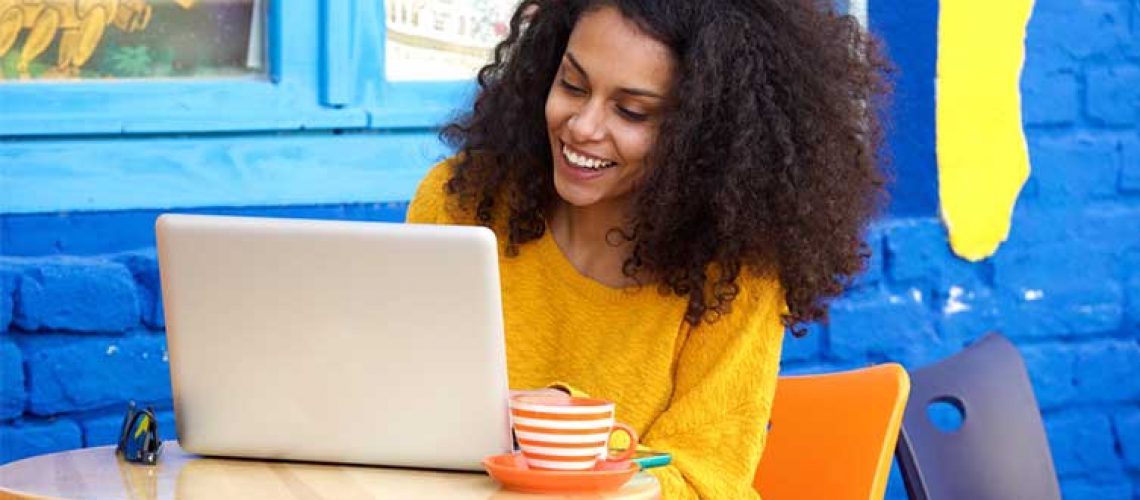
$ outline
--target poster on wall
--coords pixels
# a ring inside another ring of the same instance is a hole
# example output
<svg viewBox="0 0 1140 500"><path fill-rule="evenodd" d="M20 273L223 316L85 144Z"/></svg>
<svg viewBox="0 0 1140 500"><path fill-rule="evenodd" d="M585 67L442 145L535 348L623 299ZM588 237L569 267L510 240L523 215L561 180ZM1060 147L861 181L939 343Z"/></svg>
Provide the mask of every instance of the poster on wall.
<svg viewBox="0 0 1140 500"><path fill-rule="evenodd" d="M389 81L434 81L463 80L471 78L489 61L494 46L508 34L510 18L520 0L385 0L386 24L385 65L386 76Z"/></svg>
<svg viewBox="0 0 1140 500"><path fill-rule="evenodd" d="M83 80L161 78L218 78L257 76L265 74L264 31L266 0L0 0L0 83L45 80Z"/></svg>

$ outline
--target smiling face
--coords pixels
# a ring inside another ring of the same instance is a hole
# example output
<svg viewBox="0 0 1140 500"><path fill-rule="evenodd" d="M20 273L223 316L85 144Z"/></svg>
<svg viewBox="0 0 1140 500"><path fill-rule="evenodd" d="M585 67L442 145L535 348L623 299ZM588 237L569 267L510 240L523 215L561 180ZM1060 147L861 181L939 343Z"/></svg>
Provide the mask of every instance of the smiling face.
<svg viewBox="0 0 1140 500"><path fill-rule="evenodd" d="M555 188L562 200L576 207L610 206L623 207L634 187L645 175L647 156L655 142L663 108L673 77L673 58L668 48L642 31L613 7L607 6L585 12L575 25L546 101L545 114L553 157Z"/></svg>

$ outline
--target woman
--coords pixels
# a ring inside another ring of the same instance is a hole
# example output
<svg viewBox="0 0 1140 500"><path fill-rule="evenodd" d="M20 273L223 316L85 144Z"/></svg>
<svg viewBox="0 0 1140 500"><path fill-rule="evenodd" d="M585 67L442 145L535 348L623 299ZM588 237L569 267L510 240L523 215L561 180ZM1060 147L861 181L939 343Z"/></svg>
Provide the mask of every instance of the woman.
<svg viewBox="0 0 1140 500"><path fill-rule="evenodd" d="M852 19L825 12L807 0L527 0L512 17L510 36L496 48L493 62L481 70L474 109L442 132L459 154L435 167L421 184L409 210L408 222L479 224L495 229L502 246L501 266L510 381L514 389L552 388L615 400L619 419L637 428L646 446L672 453L672 465L653 469L666 498L755 498L751 483L763 447L785 328L801 334L804 323L826 319L826 300L839 294L862 267L868 252L861 233L883 196L876 155L880 133L875 106L882 93L881 61L870 40Z"/></svg>

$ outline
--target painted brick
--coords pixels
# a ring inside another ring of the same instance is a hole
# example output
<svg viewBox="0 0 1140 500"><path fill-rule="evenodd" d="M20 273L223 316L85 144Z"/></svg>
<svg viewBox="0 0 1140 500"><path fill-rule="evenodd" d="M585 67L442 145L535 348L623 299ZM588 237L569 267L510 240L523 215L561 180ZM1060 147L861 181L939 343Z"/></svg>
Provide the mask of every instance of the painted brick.
<svg viewBox="0 0 1140 500"><path fill-rule="evenodd" d="M143 323L147 326L160 329L165 327L159 269L155 248L150 248L127 252L114 256L113 260L126 266L130 271L135 281L137 286Z"/></svg>
<svg viewBox="0 0 1140 500"><path fill-rule="evenodd" d="M1005 331L1004 319L999 302L991 290L985 287L968 288L955 285L944 291L940 291L937 296L940 303L937 314L937 326L942 341L949 349L958 350L965 347L973 340L991 331Z"/></svg>
<svg viewBox="0 0 1140 500"><path fill-rule="evenodd" d="M1133 341L1109 341L1083 345L1075 349L1077 357L1076 372L1076 382L1082 401L1113 402L1120 402L1140 400L1140 383L1136 383L1140 378L1140 345Z"/></svg>
<svg viewBox="0 0 1140 500"><path fill-rule="evenodd" d="M1140 137L1128 137L1122 141L1122 164L1120 178L1120 188L1122 192L1129 193L1135 193L1140 192Z"/></svg>
<svg viewBox="0 0 1140 500"><path fill-rule="evenodd" d="M42 422L20 422L0 425L0 464L32 456L78 448L82 445L81 430L75 422L64 419Z"/></svg>
<svg viewBox="0 0 1140 500"><path fill-rule="evenodd" d="M1027 60L1064 61L1089 58L1102 59L1119 53L1123 42L1128 36L1129 13L1127 4L1106 0L1038 0L1027 28Z"/></svg>
<svg viewBox="0 0 1140 500"><path fill-rule="evenodd" d="M266 217L282 217L341 220L401 222L405 220L407 202L401 202L237 207L210 207L172 210L166 209L130 210L99 212L65 212L0 214L0 231L21 235L0 248L0 255L31 256L62 254L71 255L91 255L108 254L155 246L154 223L159 214L169 212Z"/></svg>
<svg viewBox="0 0 1140 500"><path fill-rule="evenodd" d="M1120 204L1113 204L1104 206L1095 206L1084 210L1074 233L1076 238L1072 245L1077 246L1082 246L1094 252L1098 252L1105 248L1116 254L1127 248L1140 249L1140 206L1132 206Z"/></svg>
<svg viewBox="0 0 1140 500"><path fill-rule="evenodd" d="M12 419L18 417L23 413L27 398L24 373L23 358L21 351L12 341L0 338L0 420Z"/></svg>
<svg viewBox="0 0 1140 500"><path fill-rule="evenodd" d="M1140 114L1140 67L1120 65L1116 66L1090 69L1087 73L1087 108L1089 116L1096 121L1109 125L1126 126L1136 124Z"/></svg>
<svg viewBox="0 0 1140 500"><path fill-rule="evenodd" d="M80 422L83 432L84 447L90 447L112 445L117 444L118 436L127 407L124 403L117 413L86 418ZM174 415L173 411L156 410L155 414L158 421L158 435L161 440L172 440L176 438Z"/></svg>
<svg viewBox="0 0 1140 500"><path fill-rule="evenodd" d="M900 295L878 292L858 297L845 297L835 301L831 308L831 320L828 329L831 354L840 360L850 362L895 360L905 364L920 365L947 354L938 338L926 304L927 298L918 289L912 289L907 293Z"/></svg>
<svg viewBox="0 0 1140 500"><path fill-rule="evenodd" d="M811 374L830 373L862 367L867 365L864 363L859 363L851 362L841 363L821 361L815 361L813 362L801 362L791 363L781 367L780 375L798 375Z"/></svg>
<svg viewBox="0 0 1140 500"><path fill-rule="evenodd" d="M794 362L812 360L819 358L821 354L824 341L825 329L817 324L811 324L806 327L807 331L807 335L800 338L796 338L789 333L785 335L782 350L782 363Z"/></svg>
<svg viewBox="0 0 1140 500"><path fill-rule="evenodd" d="M57 258L48 260L40 260L28 265L21 276L17 297L16 324L26 330L54 330L80 332L122 332L139 324L140 314L134 281L129 271L123 265L96 259Z"/></svg>
<svg viewBox="0 0 1140 500"><path fill-rule="evenodd" d="M1109 280L1099 287L1092 283L1083 289L1053 289L1029 288L1017 293L1007 292L1002 298L1004 315L1002 322L1005 333L1010 337L1018 340L1055 337L1089 337L1118 331L1123 324L1123 287Z"/></svg>
<svg viewBox="0 0 1140 500"><path fill-rule="evenodd" d="M1027 104L1023 108L1023 120L1026 126L1045 125L1069 125L1077 121L1080 115L1080 107L1079 84L1076 76L1071 69L1060 69L1050 68L1044 64L1028 64L1024 67L1021 84L1023 102Z"/></svg>
<svg viewBox="0 0 1140 500"><path fill-rule="evenodd" d="M1114 420L1114 426L1121 448L1122 454L1128 467L1134 471L1140 471L1140 410L1133 409L1129 412L1117 414Z"/></svg>
<svg viewBox="0 0 1140 500"><path fill-rule="evenodd" d="M988 263L973 263L960 259L953 254L947 240L946 231L941 222L934 218L900 220L886 228L886 259L887 273L892 281L903 283L921 281L940 288L948 288L953 285L973 285L983 282Z"/></svg>
<svg viewBox="0 0 1140 500"><path fill-rule="evenodd" d="M1063 498L1077 500L1086 499L1090 500L1131 499L1133 494L1132 485L1128 477L1123 476L1100 479L1065 479L1060 482Z"/></svg>
<svg viewBox="0 0 1140 500"><path fill-rule="evenodd" d="M1140 3L1132 1L1131 24L1132 28L1131 47L1134 50L1130 53L1134 55L1140 56L1140 37L1136 36L1140 34Z"/></svg>
<svg viewBox="0 0 1140 500"><path fill-rule="evenodd" d="M1023 250L1037 245L1071 241L1082 223L1084 215L1083 211L1067 206L1056 207L1019 203L1015 208L1007 241L1000 247L995 255L995 259L1006 252Z"/></svg>
<svg viewBox="0 0 1140 500"><path fill-rule="evenodd" d="M115 409L119 410L119 413L101 415L87 418L80 421L83 434L83 447L89 447L104 446L117 444L118 437L126 409L126 405L116 405ZM159 430L161 437L165 438L164 429L160 422Z"/></svg>
<svg viewBox="0 0 1140 500"><path fill-rule="evenodd" d="M1102 474L1116 473L1122 469L1122 465L1115 451L1115 444L1109 419L1104 414L1089 410L1074 410L1056 414L1046 414L1044 422L1055 466L1059 475Z"/></svg>
<svg viewBox="0 0 1140 500"><path fill-rule="evenodd" d="M1082 133L1077 135L1049 136L1027 135L1030 151L1032 170L1024 190L1025 202L1052 207L1071 207L1090 199L1106 199L1116 195L1120 160L1118 140Z"/></svg>
<svg viewBox="0 0 1140 500"><path fill-rule="evenodd" d="M934 218L900 220L885 228L887 257L887 273L892 280L897 282L927 279L932 280L937 272L937 264L950 254L943 226Z"/></svg>
<svg viewBox="0 0 1140 500"><path fill-rule="evenodd" d="M1070 242L1056 242L1052 244L1035 245L1028 248L1009 248L997 253L994 258L994 282L999 288L1017 293L1035 290L1060 290L1098 287L1105 283L1114 281L1116 277L1113 255L1107 251Z"/></svg>
<svg viewBox="0 0 1140 500"><path fill-rule="evenodd" d="M1126 324L1125 328L1132 331L1136 336L1140 336L1140 275L1129 280L1125 285L1125 320Z"/></svg>
<svg viewBox="0 0 1140 500"><path fill-rule="evenodd" d="M111 404L120 404L132 399L140 401L165 401L171 397L164 337L140 334L117 338L100 338L65 336L36 336L23 342L26 359L29 390L29 411L37 415L50 415L66 412L95 409Z"/></svg>
<svg viewBox="0 0 1140 500"><path fill-rule="evenodd" d="M892 129L883 149L890 158L896 172L890 190L892 194L889 208L891 215L931 215L938 211L937 162L935 153L936 131L936 108L935 104L939 6L936 0L907 1L905 9L884 1L866 2L871 30L883 37L886 54L901 70L894 73L893 105L887 110L888 120L898 125Z"/></svg>
<svg viewBox="0 0 1140 500"><path fill-rule="evenodd" d="M867 262L867 266L865 271L855 279L854 286L859 287L865 287L874 285L882 281L886 250L885 243L885 230L881 225L875 224L867 232L866 238L871 254Z"/></svg>
<svg viewBox="0 0 1140 500"><path fill-rule="evenodd" d="M1034 245L1029 248L1006 248L994 257L995 276L1006 332L1009 336L1017 338L1059 336L1084 336L1118 330L1123 323L1124 309L1124 291L1118 280L1117 258L1110 252L1098 247L1060 243Z"/></svg>
<svg viewBox="0 0 1140 500"><path fill-rule="evenodd" d="M9 255L33 256L48 255L60 253L68 255L89 255L116 252L155 244L154 225L158 212L151 211L124 210L112 212L86 212L82 211L41 214L14 214L0 221L7 230L20 234L21 238L4 251Z"/></svg>
<svg viewBox="0 0 1140 500"><path fill-rule="evenodd" d="M1069 345L1060 343L1019 347L1029 375L1039 407L1045 410L1056 409L1073 403L1080 395L1076 382L1077 355Z"/></svg>
<svg viewBox="0 0 1140 500"><path fill-rule="evenodd" d="M0 258L0 332L8 331L14 315L14 297L17 285L18 273L16 269L8 264L6 259Z"/></svg>

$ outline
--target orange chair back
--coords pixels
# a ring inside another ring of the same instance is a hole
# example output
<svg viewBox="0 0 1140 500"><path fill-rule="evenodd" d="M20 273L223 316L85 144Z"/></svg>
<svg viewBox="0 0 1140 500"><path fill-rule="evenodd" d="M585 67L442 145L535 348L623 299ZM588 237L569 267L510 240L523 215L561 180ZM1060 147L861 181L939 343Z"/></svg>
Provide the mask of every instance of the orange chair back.
<svg viewBox="0 0 1140 500"><path fill-rule="evenodd" d="M887 363L857 370L816 375L784 376L778 380L767 441L754 481L754 487L765 500L817 499L852 500L882 499L885 493L891 462L910 388L908 374L899 364Z"/></svg>

